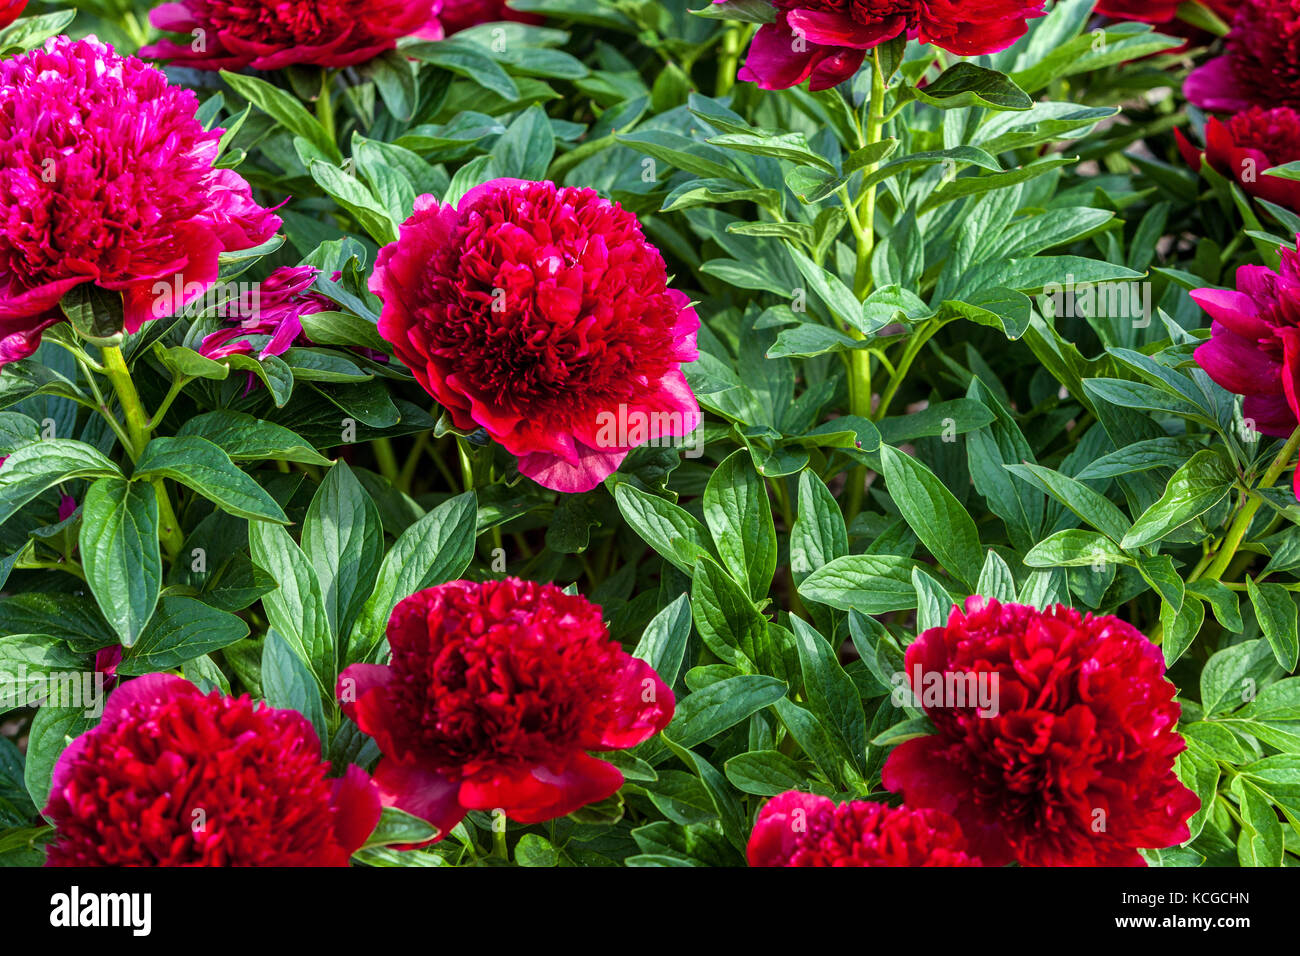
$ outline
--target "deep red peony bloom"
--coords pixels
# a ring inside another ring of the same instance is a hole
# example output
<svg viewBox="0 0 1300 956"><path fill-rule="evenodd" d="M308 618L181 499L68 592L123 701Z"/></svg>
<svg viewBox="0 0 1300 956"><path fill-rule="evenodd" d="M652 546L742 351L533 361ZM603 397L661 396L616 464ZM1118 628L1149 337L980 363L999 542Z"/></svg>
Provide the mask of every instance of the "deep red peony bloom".
<svg viewBox="0 0 1300 956"><path fill-rule="evenodd" d="M934 809L891 808L877 802L852 801L837 806L827 797L789 790L769 800L760 811L748 844L748 862L753 867L881 866L980 866L979 859L967 853L960 827L954 818Z"/></svg>
<svg viewBox="0 0 1300 956"><path fill-rule="evenodd" d="M194 93L168 85L163 73L92 38L78 41L60 37L49 40L43 48L0 62L0 365L33 353L43 330L63 318L57 303L71 289L86 282L123 293L126 331L133 332L154 316L155 285L170 285L179 277L194 299L216 279L220 252L250 248L272 237L281 220L253 202L249 185L233 170L212 168L222 130L204 131L194 115L198 103Z"/></svg>
<svg viewBox="0 0 1300 956"><path fill-rule="evenodd" d="M668 288L665 260L645 238L635 216L589 189L561 188L552 183L499 179L470 190L455 209L426 195L417 200L414 215L402 225L400 240L381 249L370 285L384 303L378 330L429 393L445 407L459 430L481 428L518 458L520 472L549 488L569 492L588 491L617 469L632 446L688 434L700 424L699 406L679 366L695 360L698 318L686 295Z"/></svg>
<svg viewBox="0 0 1300 956"><path fill-rule="evenodd" d="M1260 433L1281 437L1290 436L1300 420L1300 256L1294 248L1282 247L1278 273L1263 266L1246 265L1236 271L1236 291L1208 288L1193 290L1189 295L1212 317L1211 338L1195 350L1195 360L1219 386L1244 396L1243 414ZM1293 480L1296 496L1300 500L1300 469Z"/></svg>
<svg viewBox="0 0 1300 956"><path fill-rule="evenodd" d="M1300 0L1240 0L1226 42L1226 52L1192 71L1184 83L1184 95L1194 104L1207 110L1238 111L1253 105L1300 107Z"/></svg>
<svg viewBox="0 0 1300 956"><path fill-rule="evenodd" d="M19 18L23 12L27 4L27 0L0 0L0 28L7 27Z"/></svg>
<svg viewBox="0 0 1300 956"><path fill-rule="evenodd" d="M1300 159L1300 113L1288 107L1268 109L1252 107L1224 121L1211 116L1206 123L1204 157L1211 167L1226 177L1235 178L1246 192L1293 210L1300 211L1300 182L1263 174L1264 170ZM1180 130L1174 130L1180 152L1193 169L1200 170L1202 151L1189 142Z"/></svg>
<svg viewBox="0 0 1300 956"><path fill-rule="evenodd" d="M762 25L753 39L746 63L737 76L766 89L787 89L809 79L813 91L830 88L854 75L865 59L866 51L903 33L962 56L990 53L1006 48L1026 32L1028 19L1043 15L1044 0L986 0L980 4L960 0L770 0L776 11L776 22Z"/></svg>
<svg viewBox="0 0 1300 956"><path fill-rule="evenodd" d="M390 665L353 664L339 677L338 692L345 713L375 740L384 755L374 774L384 802L426 819L445 835L470 810L503 809L509 818L528 825L558 817L613 795L624 782L620 771L586 752L633 748L667 726L674 712L674 695L648 664L627 654L609 635L596 605L553 586L509 578L480 583L457 581L419 592L398 603L386 630L392 654Z"/></svg>
<svg viewBox="0 0 1300 956"><path fill-rule="evenodd" d="M1145 865L1138 848L1163 848L1189 840L1187 821L1199 806L1199 799L1176 779L1172 763L1186 745L1175 729L1180 713L1159 649L1133 627L1113 616L1084 616L1064 604L1047 611L975 597L967 599L965 612L955 608L946 626L926 630L906 651L907 678L938 733L905 741L890 753L881 777L885 787L902 793L906 806L941 809L958 819L971 849L987 865Z"/></svg>
<svg viewBox="0 0 1300 956"><path fill-rule="evenodd" d="M410 34L432 39L442 38L435 0L204 0L182 0L155 7L149 21L161 31L185 34L183 42L165 40L142 49L143 56L174 61L194 68L212 70L252 68L269 71L301 63L336 68L360 64L396 47L397 40Z"/></svg>
<svg viewBox="0 0 1300 956"><path fill-rule="evenodd" d="M46 816L54 822L57 834L48 851L47 866L346 866L352 853L363 844L379 820L381 808L376 791L361 768L352 764L343 778L328 780L318 738L310 723L297 711L272 709L215 692L206 696L186 680L166 674L152 674L126 682L110 695L100 724L73 741L56 763Z"/></svg>
<svg viewBox="0 0 1300 956"><path fill-rule="evenodd" d="M442 0L438 18L445 32L449 35L479 24L492 22L511 21L533 24L543 23L543 17L514 10L507 5L506 0Z"/></svg>
<svg viewBox="0 0 1300 956"><path fill-rule="evenodd" d="M224 305L229 326L206 336L197 350L204 356L216 360L235 353L256 353L261 357L283 354L303 336L301 316L333 310L334 304L322 294L308 291L320 272L313 266L279 267L253 289L240 289L241 294ZM251 340L250 336L256 337L260 347Z"/></svg>

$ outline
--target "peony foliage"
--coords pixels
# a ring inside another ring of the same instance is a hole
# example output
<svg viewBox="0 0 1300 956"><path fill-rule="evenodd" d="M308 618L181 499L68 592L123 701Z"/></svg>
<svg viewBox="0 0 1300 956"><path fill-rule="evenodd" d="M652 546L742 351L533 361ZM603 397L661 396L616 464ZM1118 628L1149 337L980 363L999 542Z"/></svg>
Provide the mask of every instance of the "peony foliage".
<svg viewBox="0 0 1300 956"><path fill-rule="evenodd" d="M75 1L0 3L0 864L26 866L1279 866L1300 864L1300 535L1300 7L1295 0L713 0Z"/></svg>

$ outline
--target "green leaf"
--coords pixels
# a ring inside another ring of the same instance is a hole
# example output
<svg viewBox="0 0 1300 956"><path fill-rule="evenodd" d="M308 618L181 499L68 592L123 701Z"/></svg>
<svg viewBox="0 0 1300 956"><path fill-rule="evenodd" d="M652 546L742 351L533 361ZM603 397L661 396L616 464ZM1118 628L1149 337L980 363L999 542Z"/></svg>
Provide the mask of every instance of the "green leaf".
<svg viewBox="0 0 1300 956"><path fill-rule="evenodd" d="M433 42L420 42L404 44L400 53L434 65L470 80L508 101L516 101L520 96L519 88L507 73L481 47L471 42L452 38Z"/></svg>
<svg viewBox="0 0 1300 956"><path fill-rule="evenodd" d="M1116 546L1112 539L1100 533L1081 529L1066 529L1054 533L1036 544L1024 557L1023 561L1028 566L1038 568L1084 566L1091 565L1101 569L1106 564L1130 564L1133 560Z"/></svg>
<svg viewBox="0 0 1300 956"><path fill-rule="evenodd" d="M267 632L262 649L260 680L263 694L269 707L295 709L310 720L322 741L329 739L320 689L311 672L279 633L271 629Z"/></svg>
<svg viewBox="0 0 1300 956"><path fill-rule="evenodd" d="M331 468L312 499L303 523L302 548L314 567L320 584L331 631L337 637L346 637L366 601L373 591L383 556L383 531L378 509L345 462L340 461Z"/></svg>
<svg viewBox="0 0 1300 956"><path fill-rule="evenodd" d="M1261 639L1237 644L1213 654L1200 674L1200 692L1204 714L1209 717L1226 710L1234 709L1255 698L1262 683L1276 668L1276 661L1267 642Z"/></svg>
<svg viewBox="0 0 1300 956"><path fill-rule="evenodd" d="M860 771L864 768L867 739L867 724L857 687L842 668L835 652L823 636L799 617L791 617L800 659L807 707L851 758Z"/></svg>
<svg viewBox="0 0 1300 956"><path fill-rule="evenodd" d="M757 600L767 595L777 563L777 540L766 486L755 470L749 452L743 449L734 453L716 467L706 486L703 497L704 516L722 561L736 582L747 582L750 595Z"/></svg>
<svg viewBox="0 0 1300 956"><path fill-rule="evenodd" d="M1006 603L1016 601L1016 587L1014 577L1005 560L991 549L987 554L974 593Z"/></svg>
<svg viewBox="0 0 1300 956"><path fill-rule="evenodd" d="M1106 498L1075 479L1042 466L1030 464L1006 465L1008 470L1046 492L1084 521L1118 543L1125 537L1129 527L1129 523L1120 509Z"/></svg>
<svg viewBox="0 0 1300 956"><path fill-rule="evenodd" d="M929 104L946 109L980 106L1000 110L1030 110L1033 106L1033 100L1005 74L964 61L955 64L923 88L907 88L908 94Z"/></svg>
<svg viewBox="0 0 1300 956"><path fill-rule="evenodd" d="M860 554L836 558L807 576L798 589L801 597L844 611L856 609L865 614L877 614L891 611L913 609L916 605L916 595L912 581L912 570L917 564L912 560L891 555L877 554Z"/></svg>
<svg viewBox="0 0 1300 956"><path fill-rule="evenodd" d="M744 793L770 797L791 790L799 789L807 785L809 773L806 767L783 753L773 750L762 750L743 753L729 759L724 765L724 773L731 784Z"/></svg>
<svg viewBox="0 0 1300 956"><path fill-rule="evenodd" d="M412 593L456 578L462 574L472 558L477 524L477 500L472 490L452 498L437 506L405 530L397 539L380 566L372 594L364 605L350 634L348 660L365 661L382 640L389 616L398 602Z"/></svg>
<svg viewBox="0 0 1300 956"><path fill-rule="evenodd" d="M1258 584L1248 576L1246 580L1247 591L1263 635L1268 642L1279 664L1289 673L1295 670L1300 656L1300 642L1297 635L1297 606L1289 590L1277 584Z"/></svg>
<svg viewBox="0 0 1300 956"><path fill-rule="evenodd" d="M729 664L745 669L759 662L766 636L766 620L743 589L712 558L702 557L696 566L692 581L691 602L696 625L701 637L712 652Z"/></svg>
<svg viewBox="0 0 1300 956"><path fill-rule="evenodd" d="M176 432L176 437L198 437L217 445L234 461L280 460L327 467L331 465L331 460L318 452L305 440L289 429L244 413L224 409L203 414L185 421Z"/></svg>
<svg viewBox="0 0 1300 956"><path fill-rule="evenodd" d="M296 135L301 136L334 162L341 163L342 157L337 146L323 127L293 95L257 77L221 70L221 76L234 91Z"/></svg>
<svg viewBox="0 0 1300 956"><path fill-rule="evenodd" d="M975 586L982 568L984 553L974 521L954 496L924 464L888 445L883 445L880 450L882 469L889 492L909 526L945 569L971 588Z"/></svg>
<svg viewBox="0 0 1300 956"><path fill-rule="evenodd" d="M362 849L381 846L424 843L435 838L439 833L438 829L423 819L392 806L385 806L382 811L379 823L364 843Z"/></svg>
<svg viewBox="0 0 1300 956"><path fill-rule="evenodd" d="M1171 477L1161 498L1143 513L1124 536L1120 544L1127 549L1139 547L1159 540L1173 530L1189 522L1216 505L1229 493L1236 478L1235 472L1215 450L1206 449L1197 453Z"/></svg>
<svg viewBox="0 0 1300 956"><path fill-rule="evenodd" d="M179 596L163 596L156 611L136 643L124 652L116 673L126 676L137 676L157 671L173 670L188 662L241 640L249 635L248 625L236 615L219 610L192 598Z"/></svg>
<svg viewBox="0 0 1300 956"><path fill-rule="evenodd" d="M679 702L672 722L663 733L680 747L689 749L714 737L767 706L784 697L787 688L785 683L772 677L757 675L743 675L717 682L699 691L687 695Z"/></svg>
<svg viewBox="0 0 1300 956"><path fill-rule="evenodd" d="M33 718L28 737L24 775L27 790L34 804L43 809L48 803L53 770L58 759L71 741L95 724L95 720L78 707L58 707L47 704L40 707Z"/></svg>
<svg viewBox="0 0 1300 956"><path fill-rule="evenodd" d="M800 474L798 490L798 516L790 533L790 567L796 586L801 585L808 575L832 561L847 554L849 550L846 527L837 502L823 481L811 470L806 470Z"/></svg>
<svg viewBox="0 0 1300 956"><path fill-rule="evenodd" d="M682 594L654 617L646 627L632 655L647 662L670 688L677 678L690 634L692 617L690 604L686 595Z"/></svg>
<svg viewBox="0 0 1300 956"><path fill-rule="evenodd" d="M262 604L269 622L313 674L324 692L333 693L336 656L321 586L312 564L282 526L265 522L252 522L249 526L250 553L256 565L267 571L277 581L277 588L263 596Z"/></svg>
<svg viewBox="0 0 1300 956"><path fill-rule="evenodd" d="M20 448L9 455L0 467L0 525L5 522L35 497L62 481L77 479L120 476L122 472L114 463L93 447L82 442L63 439L46 439Z"/></svg>
<svg viewBox="0 0 1300 956"><path fill-rule="evenodd" d="M159 543L159 511L155 489L147 483L129 482L120 478L102 478L93 483L85 494L79 544L82 563L91 592L105 617L128 648L135 644L154 612L161 591L162 565Z"/></svg>
<svg viewBox="0 0 1300 956"><path fill-rule="evenodd" d="M1232 779L1232 790L1240 799L1242 830L1237 843L1239 860L1243 866L1256 867L1277 867L1283 864L1285 843L1282 826L1272 803L1264 792L1244 777L1239 776Z"/></svg>
<svg viewBox="0 0 1300 956"><path fill-rule="evenodd" d="M692 574L699 557L713 554L708 544L709 534L703 525L688 512L674 504L622 481L615 487L614 496L622 516L636 533L668 562L687 574Z"/></svg>
<svg viewBox="0 0 1300 956"><path fill-rule="evenodd" d="M276 502L257 482L236 466L221 448L203 437L155 437L146 447L136 464L135 478L170 478L190 488L212 501L228 513L241 517L287 524L288 517Z"/></svg>

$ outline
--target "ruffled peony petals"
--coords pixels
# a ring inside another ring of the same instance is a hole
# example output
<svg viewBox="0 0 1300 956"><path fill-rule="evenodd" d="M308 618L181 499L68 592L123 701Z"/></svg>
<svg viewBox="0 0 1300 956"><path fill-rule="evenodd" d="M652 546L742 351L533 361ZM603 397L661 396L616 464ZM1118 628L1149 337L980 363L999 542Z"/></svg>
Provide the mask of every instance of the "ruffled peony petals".
<svg viewBox="0 0 1300 956"><path fill-rule="evenodd" d="M618 768L587 755L587 750L636 746L672 721L674 695L646 663L632 658L609 635L596 605L556 587L507 578L482 582L454 581L410 595L395 607L386 630L393 658L388 666L353 665L344 672L339 693L351 688L359 699L343 708L377 742L384 757L374 777L386 805L397 806L447 829L469 809L504 809L511 818L526 824L551 819L610 796L623 784Z"/></svg>
<svg viewBox="0 0 1300 956"><path fill-rule="evenodd" d="M967 842L956 820L936 810L905 807L892 808L876 802L852 801L837 806L826 797L789 790L770 799L760 811L746 849L750 866L778 867L935 866L981 866L981 860L967 852Z"/></svg>
<svg viewBox="0 0 1300 956"><path fill-rule="evenodd" d="M341 780L329 780L316 733L302 714L212 692L206 696L191 683L173 675L151 674L124 683L111 694L101 722L75 739L55 764L49 802L44 812L56 829L47 851L46 866L344 866L379 820L379 800L362 768L351 766Z"/></svg>
<svg viewBox="0 0 1300 956"><path fill-rule="evenodd" d="M630 658L609 693L608 700L611 716L601 728L598 738L590 744L590 749L614 750L635 747L661 731L671 722L675 708L675 695L648 663L637 658Z"/></svg>
<svg viewBox="0 0 1300 956"><path fill-rule="evenodd" d="M802 841L809 821L833 812L834 804L828 797L797 791L788 791L771 798L764 806L756 821L747 845L747 857L750 867L763 867L782 866L791 858Z"/></svg>
<svg viewBox="0 0 1300 956"><path fill-rule="evenodd" d="M421 196L395 242L381 250L370 286L384 304L377 329L462 431L480 428L519 460L519 472L546 487L566 492L588 491L617 469L632 446L642 442L627 425L611 440L600 423L607 414L671 412L679 417L671 433L694 429L700 413L679 366L697 357L698 318L685 294L668 288L664 257L646 240L635 217L589 190L504 178L471 188L453 208Z"/></svg>
<svg viewBox="0 0 1300 956"><path fill-rule="evenodd" d="M169 59L197 69L250 68L267 71L303 64L340 68L361 64L395 48L398 39L412 34L438 40L444 34L437 13L445 0L314 0L310 3L275 3L270 0L254 0L234 6L215 0L181 0L155 8L149 19L158 30L180 33L202 30L202 43L165 40L142 49L141 55L155 59Z"/></svg>

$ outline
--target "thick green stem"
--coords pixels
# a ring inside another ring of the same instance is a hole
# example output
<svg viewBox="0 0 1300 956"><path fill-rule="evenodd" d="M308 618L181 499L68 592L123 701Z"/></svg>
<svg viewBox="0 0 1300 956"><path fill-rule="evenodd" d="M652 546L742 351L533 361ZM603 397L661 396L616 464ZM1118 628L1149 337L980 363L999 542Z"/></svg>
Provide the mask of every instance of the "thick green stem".
<svg viewBox="0 0 1300 956"><path fill-rule="evenodd" d="M857 227L853 230L857 243L856 269L854 283L855 292L860 299L867 295L871 286L871 257L874 246L874 225L876 205L876 186L865 186L856 207L848 210L850 216L855 218ZM872 416L871 353L864 348L850 351L849 368L849 413L869 420ZM872 86L862 138L864 148L880 142L884 119L885 77L881 68L878 50L873 50L871 57ZM864 466L856 466L849 471L847 478L847 519L851 522L861 509L865 491L866 470ZM875 170L876 164L868 164L863 170L864 182ZM861 332L851 328L851 334L862 339Z"/></svg>
<svg viewBox="0 0 1300 956"><path fill-rule="evenodd" d="M1206 569L1203 578L1217 581L1229 566L1246 535L1263 500L1260 495L1250 494L1242 504L1213 560ZM1292 434L1264 474L1257 488L1264 489L1271 487L1286 468L1295 462L1300 443L1300 427Z"/></svg>
<svg viewBox="0 0 1300 956"><path fill-rule="evenodd" d="M743 27L738 23L727 22L721 42L717 66L715 97L727 96L733 89L736 77L741 46Z"/></svg>
<svg viewBox="0 0 1300 956"><path fill-rule="evenodd" d="M373 440L371 445L381 475L395 487L407 490L401 487L400 469L391 442L388 438L381 438Z"/></svg>
<svg viewBox="0 0 1300 956"><path fill-rule="evenodd" d="M115 391L123 412L129 444L126 450L133 461L143 452L150 439L152 431L152 418L144 409L119 347L107 346L102 349L104 371ZM174 559L184 543L182 531L173 509L163 480L159 478L153 481L159 509L159 538L169 559Z"/></svg>

